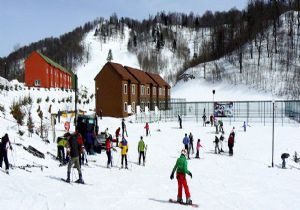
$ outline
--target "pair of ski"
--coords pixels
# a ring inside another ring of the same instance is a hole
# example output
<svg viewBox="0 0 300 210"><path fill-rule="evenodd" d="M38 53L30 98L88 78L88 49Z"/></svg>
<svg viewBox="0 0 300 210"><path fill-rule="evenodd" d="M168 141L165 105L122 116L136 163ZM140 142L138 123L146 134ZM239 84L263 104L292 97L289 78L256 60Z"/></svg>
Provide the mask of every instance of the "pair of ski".
<svg viewBox="0 0 300 210"><path fill-rule="evenodd" d="M196 204L191 203L193 204L184 203L176 202L178 201L170 198L169 201L171 203L178 204L182 205L191 206L195 208L198 208L199 206L200 205Z"/></svg>
<svg viewBox="0 0 300 210"><path fill-rule="evenodd" d="M77 180L73 182L67 182L67 180L63 178L61 178L61 181L63 181L70 184L74 183L79 184L88 185L84 182L80 182L79 180Z"/></svg>

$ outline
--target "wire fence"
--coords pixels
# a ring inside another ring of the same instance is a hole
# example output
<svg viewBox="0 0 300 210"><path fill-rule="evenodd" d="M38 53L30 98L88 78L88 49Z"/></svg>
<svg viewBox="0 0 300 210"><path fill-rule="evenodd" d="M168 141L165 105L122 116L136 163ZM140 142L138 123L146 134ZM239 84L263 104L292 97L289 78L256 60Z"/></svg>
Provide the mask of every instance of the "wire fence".
<svg viewBox="0 0 300 210"><path fill-rule="evenodd" d="M273 119L273 104L274 106L274 121L277 125L279 123L283 125L293 123L295 124L300 122L300 100L276 101L233 101L211 102L186 102L183 100L171 100L169 103L169 109L165 110L159 110L147 112L148 113L142 112L135 115L135 121L143 123L147 122L168 121L177 121L180 115L183 121L194 121L198 123L203 123L203 116L205 112L206 121L210 119L210 114L225 122L236 122L257 123L261 123L264 125L272 123Z"/></svg>

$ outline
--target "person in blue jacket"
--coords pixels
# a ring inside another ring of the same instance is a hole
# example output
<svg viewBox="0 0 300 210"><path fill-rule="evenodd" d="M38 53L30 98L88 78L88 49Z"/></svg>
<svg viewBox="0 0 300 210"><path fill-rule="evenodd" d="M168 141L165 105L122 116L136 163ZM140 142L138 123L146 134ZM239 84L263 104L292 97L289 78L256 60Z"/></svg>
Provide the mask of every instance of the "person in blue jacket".
<svg viewBox="0 0 300 210"><path fill-rule="evenodd" d="M183 143L188 155L188 159L190 159L189 154L189 146L190 140L186 133L185 132L185 137L183 139Z"/></svg>

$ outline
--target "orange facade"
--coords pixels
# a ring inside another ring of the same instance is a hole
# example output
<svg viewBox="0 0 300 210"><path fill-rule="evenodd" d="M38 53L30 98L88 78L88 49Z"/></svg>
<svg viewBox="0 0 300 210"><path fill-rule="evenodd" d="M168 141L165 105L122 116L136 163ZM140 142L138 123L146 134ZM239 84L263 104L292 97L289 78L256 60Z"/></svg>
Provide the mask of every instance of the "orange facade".
<svg viewBox="0 0 300 210"><path fill-rule="evenodd" d="M25 84L29 87L57 88L72 88L72 79L71 74L57 67L59 65L57 64L55 65L53 61L49 62L45 59L45 56L37 52L34 52L30 54L30 55L25 61ZM50 59L46 57L49 61Z"/></svg>

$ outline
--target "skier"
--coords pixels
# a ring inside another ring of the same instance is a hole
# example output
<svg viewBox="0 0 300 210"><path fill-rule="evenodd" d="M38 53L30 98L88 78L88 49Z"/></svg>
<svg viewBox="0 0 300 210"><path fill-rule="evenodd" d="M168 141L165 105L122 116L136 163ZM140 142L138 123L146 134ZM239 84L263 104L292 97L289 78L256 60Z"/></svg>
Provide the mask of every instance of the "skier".
<svg viewBox="0 0 300 210"><path fill-rule="evenodd" d="M123 168L124 158L125 160L125 169L128 169L127 164L127 159L128 147L128 143L126 139L124 138L126 137L123 137L121 142L120 142L119 146L121 149L121 153L122 157L121 162L121 168Z"/></svg>
<svg viewBox="0 0 300 210"><path fill-rule="evenodd" d="M231 133L228 139L228 141L229 155L232 156L233 154L234 140L234 133Z"/></svg>
<svg viewBox="0 0 300 210"><path fill-rule="evenodd" d="M68 165L67 177L66 182L70 183L70 175L72 166L75 165L75 168L77 168L79 176L79 178L76 182L80 183L84 183L82 176L82 175L79 158L80 155L81 145L78 144L78 139L76 131L74 134L68 136L68 147L67 151L69 154L71 158Z"/></svg>
<svg viewBox="0 0 300 210"><path fill-rule="evenodd" d="M141 157L143 157L143 166L145 166L145 151L146 147L144 141L143 142L143 138L141 135L140 140L138 143L138 147L139 159L139 166L141 163Z"/></svg>
<svg viewBox="0 0 300 210"><path fill-rule="evenodd" d="M144 128L146 129L146 136L148 136L149 132L149 125L147 121L146 124Z"/></svg>
<svg viewBox="0 0 300 210"><path fill-rule="evenodd" d="M235 137L235 127L233 127L231 131L231 133L233 136L234 139Z"/></svg>
<svg viewBox="0 0 300 210"><path fill-rule="evenodd" d="M4 159L5 164L6 170L5 170L8 175L9 171L9 163L7 155L8 149L13 150L7 133L2 137L2 138L0 146L0 166L2 169L2 163Z"/></svg>
<svg viewBox="0 0 300 210"><path fill-rule="evenodd" d="M200 146L201 148L202 146L200 143L200 139L198 139L196 147L196 151L197 150L195 158L200 158L199 155Z"/></svg>
<svg viewBox="0 0 300 210"><path fill-rule="evenodd" d="M217 154L217 150L218 150L218 154L220 154L221 150L220 152L219 145L219 139L216 135L215 138L215 142L214 140L215 146L215 154Z"/></svg>
<svg viewBox="0 0 300 210"><path fill-rule="evenodd" d="M77 138L77 142L79 146L79 163L81 167L81 163L85 162L84 161L84 156L83 151L84 141L82 135L78 132L80 131L76 131L75 133Z"/></svg>
<svg viewBox="0 0 300 210"><path fill-rule="evenodd" d="M62 137L58 137L57 140L58 157L58 158L61 164L64 164L66 159L65 157L65 153L64 148L67 147L68 142L66 137L70 135L71 134L67 133Z"/></svg>
<svg viewBox="0 0 300 210"><path fill-rule="evenodd" d="M204 112L202 117L203 121L203 127L206 127L206 114Z"/></svg>
<svg viewBox="0 0 300 210"><path fill-rule="evenodd" d="M183 143L188 155L188 159L190 159L189 154L189 144L190 140L187 135L186 133L185 136L183 139Z"/></svg>
<svg viewBox="0 0 300 210"><path fill-rule="evenodd" d="M223 142L225 138L224 137L224 130L221 134L220 139L219 137L220 141L221 148L220 152L224 152L223 149Z"/></svg>
<svg viewBox="0 0 300 210"><path fill-rule="evenodd" d="M211 113L210 117L210 121L211 127L213 126L214 118L214 117Z"/></svg>
<svg viewBox="0 0 300 210"><path fill-rule="evenodd" d="M189 144L189 152L193 152L191 153L194 154L193 141L193 136L191 132L190 131L189 137L189 141L190 139Z"/></svg>
<svg viewBox="0 0 300 210"><path fill-rule="evenodd" d="M221 120L218 121L219 127L219 131L222 132L224 131L223 126L223 121Z"/></svg>
<svg viewBox="0 0 300 210"><path fill-rule="evenodd" d="M122 137L124 137L124 133L126 133L127 138L128 137L126 127L125 120L123 117L122 122Z"/></svg>
<svg viewBox="0 0 300 210"><path fill-rule="evenodd" d="M86 143L85 141L86 145L86 151L88 155L90 155L94 154L93 149L94 142L95 136L92 131L88 131L90 132L87 132L86 137Z"/></svg>
<svg viewBox="0 0 300 210"><path fill-rule="evenodd" d="M180 129L182 129L182 120L180 115L178 115L178 118Z"/></svg>
<svg viewBox="0 0 300 210"><path fill-rule="evenodd" d="M110 138L107 137L105 143L107 158L107 168L110 168L110 166L112 162L111 155L111 143Z"/></svg>
<svg viewBox="0 0 300 210"><path fill-rule="evenodd" d="M216 117L214 117L214 125L216 129L216 134L218 134L218 128L219 124L218 126L218 121Z"/></svg>
<svg viewBox="0 0 300 210"><path fill-rule="evenodd" d="M282 163L282 168L285 169L286 167L286 160L285 159L289 158L290 155L288 153L284 153L281 155Z"/></svg>
<svg viewBox="0 0 300 210"><path fill-rule="evenodd" d="M100 119L102 120L102 109L100 107L100 113L99 111L100 115Z"/></svg>
<svg viewBox="0 0 300 210"><path fill-rule="evenodd" d="M186 154L187 156L187 150L183 149L180 156L177 160L175 165L172 171L170 178L172 180L174 177L175 170L177 172L176 176L178 183L178 187L177 202L182 203L183 203L182 196L182 188L183 186L185 191L186 197L186 203L188 204L192 204L191 196L189 191L189 187L188 187L186 178L185 174L188 174L192 179L192 173L188 170L187 165Z"/></svg>
<svg viewBox="0 0 300 210"><path fill-rule="evenodd" d="M246 123L245 120L242 127L244 128L244 132L246 132Z"/></svg>

